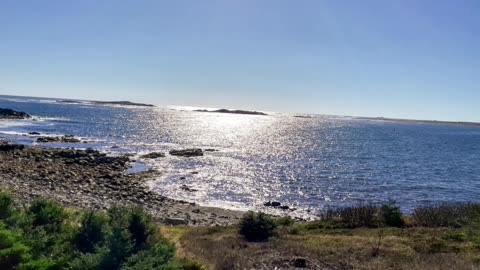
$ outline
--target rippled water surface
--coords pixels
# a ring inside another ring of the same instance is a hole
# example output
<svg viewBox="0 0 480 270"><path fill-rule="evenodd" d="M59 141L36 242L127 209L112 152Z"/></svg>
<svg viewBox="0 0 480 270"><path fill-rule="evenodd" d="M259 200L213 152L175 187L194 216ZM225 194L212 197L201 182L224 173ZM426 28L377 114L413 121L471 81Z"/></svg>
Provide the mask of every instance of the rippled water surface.
<svg viewBox="0 0 480 270"><path fill-rule="evenodd" d="M72 145L76 147L94 147L104 151L142 153L194 147L216 149L216 152L206 152L204 157L186 158L169 156L155 160L145 160L146 165L160 170L163 175L151 183L152 188L165 195L206 205L243 209L263 209L264 201L275 200L296 208L299 215L312 214L326 206L336 207L361 202L377 202L396 201L406 212L417 206L441 202L480 201L480 128L459 126L395 123L326 116L314 116L310 118L301 118L283 114L272 114L264 116L193 112L192 108L170 107L147 108L143 107L98 106L89 104L60 104L48 99L5 97L0 96L0 107L21 110L39 117L37 121L0 121L0 136L28 143L32 142L33 138L19 135L34 131L46 134L70 134L91 140L88 144ZM191 192L180 189L183 184L199 191Z"/></svg>

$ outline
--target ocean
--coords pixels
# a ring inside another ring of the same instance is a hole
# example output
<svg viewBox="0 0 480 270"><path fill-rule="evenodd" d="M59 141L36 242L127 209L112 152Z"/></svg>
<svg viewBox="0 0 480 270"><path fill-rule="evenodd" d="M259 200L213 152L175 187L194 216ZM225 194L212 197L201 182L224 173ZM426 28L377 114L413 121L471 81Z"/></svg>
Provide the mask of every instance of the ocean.
<svg viewBox="0 0 480 270"><path fill-rule="evenodd" d="M168 197L197 203L201 205L244 210L249 209L268 212L281 211L263 206L266 201L278 201L297 210L289 212L294 216L313 217L324 209L360 204L396 202L406 214L416 207L453 202L478 202L480 198L480 127L371 120L348 117L317 115L298 117L290 114L270 113L266 116L200 112L193 111L198 108L172 106L144 107L93 104L87 101L72 103L59 102L55 99L26 97L0 96L0 107L23 111L35 116L34 120L0 120L0 136L16 142L43 147L60 147L93 148L113 154L131 153L136 160L130 172L153 168L162 173L148 184L153 190ZM169 155L153 160L139 158L142 154L186 148L214 149L219 151L208 152L202 157L184 158ZM40 132L42 136L71 135L84 139L87 143L61 143L37 144L31 132ZM192 192L181 188L184 184L197 191Z"/></svg>

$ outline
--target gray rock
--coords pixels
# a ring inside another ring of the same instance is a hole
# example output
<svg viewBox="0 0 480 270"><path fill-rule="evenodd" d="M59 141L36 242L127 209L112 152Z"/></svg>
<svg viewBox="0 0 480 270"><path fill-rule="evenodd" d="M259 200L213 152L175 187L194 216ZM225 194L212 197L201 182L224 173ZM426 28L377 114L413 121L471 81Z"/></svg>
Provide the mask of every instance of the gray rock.
<svg viewBox="0 0 480 270"><path fill-rule="evenodd" d="M17 111L10 109L6 109L0 108L0 119L27 119L32 117L28 114L24 112Z"/></svg>
<svg viewBox="0 0 480 270"><path fill-rule="evenodd" d="M165 154L160 152L154 152L140 156L140 158L149 159L154 159L158 158L165 157Z"/></svg>
<svg viewBox="0 0 480 270"><path fill-rule="evenodd" d="M167 217L165 219L164 217L163 223L167 225L177 226L182 225L187 225L188 223L187 221L181 218L177 218Z"/></svg>
<svg viewBox="0 0 480 270"><path fill-rule="evenodd" d="M203 152L202 149L196 148L192 148L194 149L175 150L172 150L168 153L171 155L175 156L192 157L199 156L203 156Z"/></svg>

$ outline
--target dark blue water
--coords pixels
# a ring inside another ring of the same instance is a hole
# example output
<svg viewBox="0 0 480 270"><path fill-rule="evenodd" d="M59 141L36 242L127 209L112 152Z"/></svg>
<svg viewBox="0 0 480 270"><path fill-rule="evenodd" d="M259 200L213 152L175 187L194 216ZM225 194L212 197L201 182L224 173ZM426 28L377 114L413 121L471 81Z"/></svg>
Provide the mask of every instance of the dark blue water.
<svg viewBox="0 0 480 270"><path fill-rule="evenodd" d="M269 200L276 200L297 208L297 215L314 213L326 206L341 206L363 202L386 202L393 199L407 212L418 206L443 202L480 201L480 128L474 127L373 121L327 116L315 116L311 118L299 118L284 114L274 114L263 116L193 112L193 108L171 107L135 107L101 106L89 104L61 104L49 99L24 98L0 96L0 107L24 111L36 116L38 120L0 121L0 136L30 144L35 138L21 135L34 131L46 134L70 134L86 139L88 144L58 144L42 145L49 147L94 147L103 151L141 154L153 151L165 151L193 147L218 149L218 152L207 152L204 157L186 158L169 156L152 161L143 161L149 166L161 171L162 175L150 183L153 189L164 195L205 205L243 209L265 210L262 203ZM187 185L199 191L188 192L181 189L181 185Z"/></svg>

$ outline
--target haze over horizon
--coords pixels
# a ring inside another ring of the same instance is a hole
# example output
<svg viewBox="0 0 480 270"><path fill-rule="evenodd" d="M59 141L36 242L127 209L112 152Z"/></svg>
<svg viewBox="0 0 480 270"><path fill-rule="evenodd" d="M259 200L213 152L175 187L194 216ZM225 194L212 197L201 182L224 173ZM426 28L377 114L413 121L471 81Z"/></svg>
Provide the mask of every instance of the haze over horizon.
<svg viewBox="0 0 480 270"><path fill-rule="evenodd" d="M356 116L480 122L480 90L480 51L479 16L480 2L471 0L461 2L424 0L420 1L299 1L276 0L174 1L96 1L90 0L74 2L54 1L17 1L8 0L0 2L0 94L100 100L126 100L163 105L178 105Z"/></svg>

